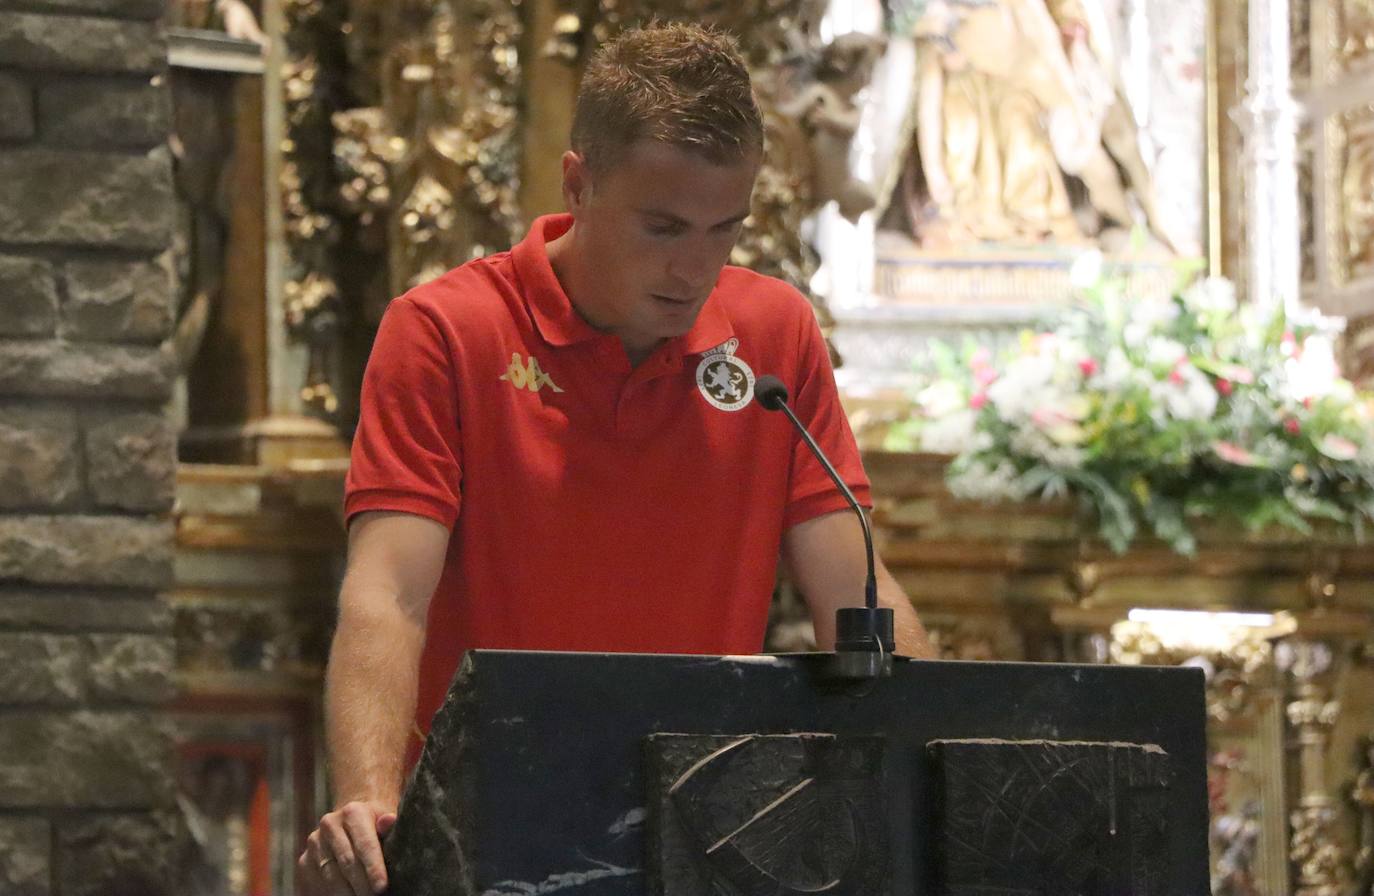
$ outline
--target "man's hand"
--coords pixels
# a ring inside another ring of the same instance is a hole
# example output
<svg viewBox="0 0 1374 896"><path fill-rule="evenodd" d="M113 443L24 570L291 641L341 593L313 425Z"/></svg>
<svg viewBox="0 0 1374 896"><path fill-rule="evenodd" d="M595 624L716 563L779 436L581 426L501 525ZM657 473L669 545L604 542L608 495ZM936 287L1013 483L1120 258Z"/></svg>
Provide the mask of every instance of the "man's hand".
<svg viewBox="0 0 1374 896"><path fill-rule="evenodd" d="M297 891L302 896L369 896L383 892L389 885L380 842L397 821L394 808L371 802L354 801L324 815L317 829L308 836L306 849L297 861Z"/></svg>

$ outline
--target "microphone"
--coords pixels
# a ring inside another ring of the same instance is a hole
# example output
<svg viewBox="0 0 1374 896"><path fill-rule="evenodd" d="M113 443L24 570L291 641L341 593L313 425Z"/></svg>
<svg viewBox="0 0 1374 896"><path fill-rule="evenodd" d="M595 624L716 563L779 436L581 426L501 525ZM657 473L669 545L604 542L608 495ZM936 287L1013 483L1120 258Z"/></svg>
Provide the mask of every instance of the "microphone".
<svg viewBox="0 0 1374 896"><path fill-rule="evenodd" d="M895 650L893 609L877 606L876 568L870 523L856 499L807 429L788 404L788 389L778 378L772 375L759 376L755 385L755 397L764 408L771 411L782 410L859 518L864 535L867 558L867 572L864 607L841 607L836 614L836 654L862 652L892 655ZM873 677L879 673L875 670L851 677Z"/></svg>

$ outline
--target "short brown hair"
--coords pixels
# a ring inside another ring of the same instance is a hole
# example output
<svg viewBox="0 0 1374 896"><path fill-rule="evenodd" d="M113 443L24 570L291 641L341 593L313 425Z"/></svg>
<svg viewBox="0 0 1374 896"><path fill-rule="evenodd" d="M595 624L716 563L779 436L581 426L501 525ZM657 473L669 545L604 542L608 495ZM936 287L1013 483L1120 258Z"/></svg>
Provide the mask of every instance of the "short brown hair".
<svg viewBox="0 0 1374 896"><path fill-rule="evenodd" d="M605 171L637 140L648 139L700 153L713 163L722 164L742 159L763 148L763 128L747 69L734 39L723 32L687 23L671 23L627 31L598 50L587 67L580 86L570 142L594 174Z"/></svg>

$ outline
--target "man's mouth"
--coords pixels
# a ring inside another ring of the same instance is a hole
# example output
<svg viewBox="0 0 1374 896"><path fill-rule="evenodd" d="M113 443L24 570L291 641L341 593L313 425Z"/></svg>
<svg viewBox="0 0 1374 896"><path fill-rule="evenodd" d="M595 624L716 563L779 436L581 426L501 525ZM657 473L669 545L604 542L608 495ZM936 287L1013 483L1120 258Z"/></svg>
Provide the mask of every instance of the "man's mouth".
<svg viewBox="0 0 1374 896"><path fill-rule="evenodd" d="M653 298L673 306L682 307L686 307L693 304L695 300L659 294L651 294Z"/></svg>

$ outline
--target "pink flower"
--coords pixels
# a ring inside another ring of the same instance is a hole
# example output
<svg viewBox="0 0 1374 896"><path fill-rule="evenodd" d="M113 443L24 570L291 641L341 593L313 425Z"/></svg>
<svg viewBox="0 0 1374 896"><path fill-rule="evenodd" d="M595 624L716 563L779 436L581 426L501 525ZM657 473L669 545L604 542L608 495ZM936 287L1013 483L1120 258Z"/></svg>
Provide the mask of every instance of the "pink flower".
<svg viewBox="0 0 1374 896"><path fill-rule="evenodd" d="M1219 378L1216 384L1217 391L1223 396L1230 396L1235 389L1231 380L1224 378Z"/></svg>
<svg viewBox="0 0 1374 896"><path fill-rule="evenodd" d="M1216 367L1218 375L1230 381L1234 384L1249 385L1254 383L1254 372L1242 365L1234 364L1221 364Z"/></svg>
<svg viewBox="0 0 1374 896"><path fill-rule="evenodd" d="M1170 382L1176 385L1180 385L1184 383L1184 377L1180 370L1181 364L1175 366L1171 371L1168 377Z"/></svg>
<svg viewBox="0 0 1374 896"><path fill-rule="evenodd" d="M1225 441L1216 441L1211 446L1214 453L1226 462L1240 466L1251 467L1262 466L1260 459L1247 450L1233 443Z"/></svg>
<svg viewBox="0 0 1374 896"><path fill-rule="evenodd" d="M1289 417L1285 420L1283 425L1286 431L1291 435L1298 435L1301 428L1297 419Z"/></svg>
<svg viewBox="0 0 1374 896"><path fill-rule="evenodd" d="M997 371L991 367L981 367L974 370L974 381L980 387L985 387L997 380L999 375Z"/></svg>
<svg viewBox="0 0 1374 896"><path fill-rule="evenodd" d="M972 396L969 401L969 407L975 410L980 410L987 404L988 396L985 391L980 391Z"/></svg>
<svg viewBox="0 0 1374 896"><path fill-rule="evenodd" d="M970 366L974 369L984 368L990 365L992 359L992 355L989 349L980 346L973 354L970 359Z"/></svg>
<svg viewBox="0 0 1374 896"><path fill-rule="evenodd" d="M1326 456L1334 460L1343 461L1353 460L1358 454L1358 446L1350 440L1334 434L1327 434L1317 446L1319 451Z"/></svg>
<svg viewBox="0 0 1374 896"><path fill-rule="evenodd" d="M1096 373L1099 368L1097 362L1092 358L1085 358L1079 362L1079 367L1084 377L1089 377Z"/></svg>

